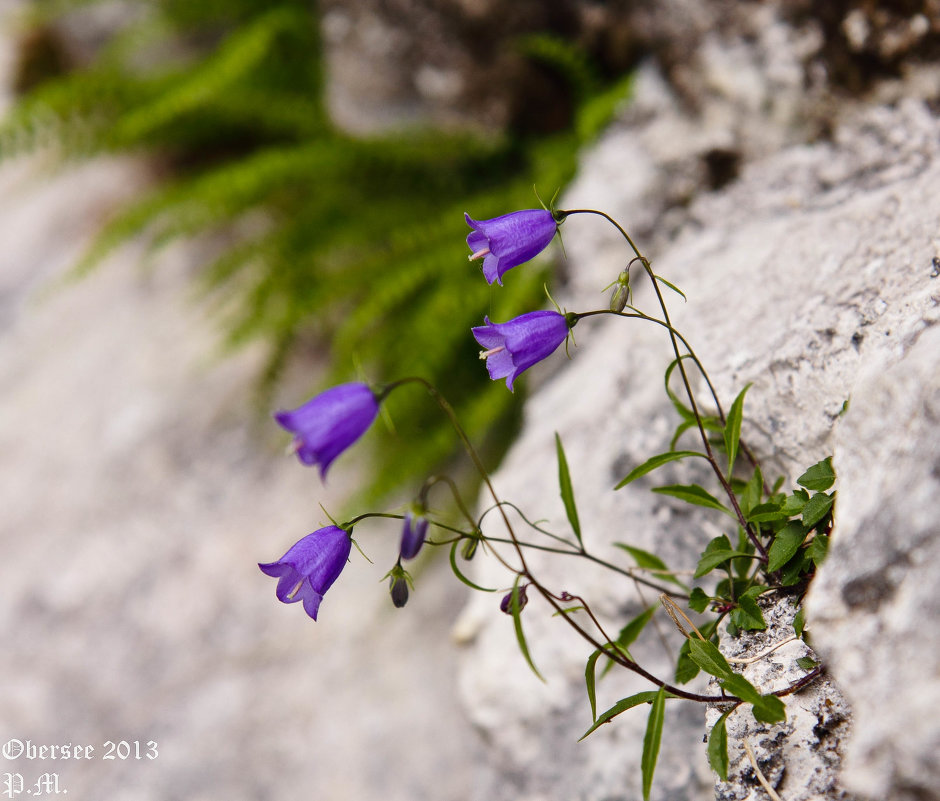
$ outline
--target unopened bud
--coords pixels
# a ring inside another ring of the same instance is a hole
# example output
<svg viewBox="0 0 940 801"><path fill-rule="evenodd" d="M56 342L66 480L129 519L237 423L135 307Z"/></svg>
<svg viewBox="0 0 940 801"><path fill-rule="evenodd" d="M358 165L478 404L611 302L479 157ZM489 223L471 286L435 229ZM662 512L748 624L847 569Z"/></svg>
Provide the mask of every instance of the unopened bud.
<svg viewBox="0 0 940 801"><path fill-rule="evenodd" d="M398 577L392 577L390 581L390 595L393 603L396 608L401 608L405 606L408 600L409 594L409 590L407 582L404 578Z"/></svg>
<svg viewBox="0 0 940 801"><path fill-rule="evenodd" d="M517 601L520 613L527 603L528 599L526 593L528 584L516 587L505 595L501 601L500 606L501 611L507 614L512 614L512 597L514 592L518 592L518 596Z"/></svg>
<svg viewBox="0 0 940 801"><path fill-rule="evenodd" d="M461 555L464 560L472 560L476 552L480 539L480 534L475 534L465 537L464 543L461 550Z"/></svg>
<svg viewBox="0 0 940 801"><path fill-rule="evenodd" d="M611 296L609 309L614 312L620 313L630 301L631 295L631 290L629 282L629 270L623 270L619 276L614 290Z"/></svg>

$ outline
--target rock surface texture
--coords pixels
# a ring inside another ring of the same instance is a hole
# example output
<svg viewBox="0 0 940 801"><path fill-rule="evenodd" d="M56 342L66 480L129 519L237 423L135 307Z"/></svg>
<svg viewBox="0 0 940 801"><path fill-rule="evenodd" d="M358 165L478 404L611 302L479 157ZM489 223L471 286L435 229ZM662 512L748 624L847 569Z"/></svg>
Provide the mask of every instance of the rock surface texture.
<svg viewBox="0 0 940 801"><path fill-rule="evenodd" d="M940 318L940 226L936 187L940 185L940 123L927 105L915 99L845 112L828 142L793 146L743 167L741 177L723 191L699 197L685 210L670 242L647 251L657 272L680 285L690 300L672 302L674 324L692 341L726 403L749 382L743 434L770 473L788 476L788 487L805 467L833 452L840 477L833 553L812 591L809 620L814 645L829 663L831 683L818 684L788 699L790 721L775 730L793 744L776 752L773 774L782 798L935 798L939 791L936 772L936 584L925 577L936 568L936 454L940 448L936 419L936 324ZM495 477L500 494L561 532L566 528L552 465L555 430L566 444L586 540L594 551L621 540L658 553L674 568L691 568L703 545L721 531L719 519L646 492L644 487L708 480L694 465L668 466L615 494L610 488L633 467L666 447L676 419L662 392L662 373L669 359L667 343L657 329L616 321L580 323L575 358L548 377L529 403L523 433ZM635 709L579 744L574 741L591 724L583 683L584 661L591 650L533 600L524 615L532 653L549 682L540 685L518 654L510 623L483 597L473 599L459 626L461 635L472 639L460 680L466 708L481 732L481 799L639 799L638 763L646 715ZM612 209L627 228L643 214L644 186L657 186L662 174L639 159L654 123L611 131L589 156L560 207ZM577 216L565 222L569 310L604 307L607 300L598 290L616 276L630 256L599 222ZM670 707L653 798L709 798L714 793L704 754L702 709ZM550 587L587 596L614 630L656 597L638 598L627 581L612 581L574 563L562 565L533 556L533 565ZM613 674L599 689L599 708L649 685ZM658 676L671 676L672 665L657 642L633 653ZM729 728L732 762L746 771L739 758L743 729ZM637 305L653 310L649 289L637 281ZM743 796L718 788L724 798L763 798L755 784ZM480 579L497 586L501 579L484 568ZM852 726L847 711L856 697L859 715ZM724 649L737 656L742 643L725 640ZM848 767L839 772L839 752L848 753ZM801 742L817 746L798 754Z"/></svg>

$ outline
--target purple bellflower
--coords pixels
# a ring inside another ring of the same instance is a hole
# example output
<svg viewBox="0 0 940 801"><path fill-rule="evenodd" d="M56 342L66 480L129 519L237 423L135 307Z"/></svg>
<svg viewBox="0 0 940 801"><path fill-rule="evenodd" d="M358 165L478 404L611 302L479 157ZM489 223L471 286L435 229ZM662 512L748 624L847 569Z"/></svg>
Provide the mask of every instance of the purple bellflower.
<svg viewBox="0 0 940 801"><path fill-rule="evenodd" d="M369 387L362 383L348 383L333 387L316 396L298 408L290 411L279 411L274 416L278 424L294 435L294 448L300 461L306 465L318 464L323 478L334 459L363 435L377 416L379 401Z"/></svg>
<svg viewBox="0 0 940 801"><path fill-rule="evenodd" d="M490 379L506 378L506 386L512 391L515 378L533 365L550 355L567 337L570 326L568 317L555 311L543 310L524 314L505 323L492 323L485 316L485 326L471 328L474 337L484 349L479 356L486 359Z"/></svg>
<svg viewBox="0 0 940 801"><path fill-rule="evenodd" d="M482 273L489 284L496 282L502 286L501 278L508 270L533 258L548 246L557 231L558 224L552 212L542 209L517 211L488 220L477 221L465 213L466 222L473 230L467 237L467 243L471 251L470 260L483 258Z"/></svg>
<svg viewBox="0 0 940 801"><path fill-rule="evenodd" d="M420 512L410 511L405 515L400 548L400 558L408 560L414 558L420 550L425 540L429 524L429 520Z"/></svg>
<svg viewBox="0 0 940 801"><path fill-rule="evenodd" d="M293 545L281 559L271 563L259 563L259 568L267 575L278 579L276 594L278 600L284 603L303 601L304 611L316 621L318 609L324 594L339 576L347 561L352 543L349 532L331 524L308 535Z"/></svg>

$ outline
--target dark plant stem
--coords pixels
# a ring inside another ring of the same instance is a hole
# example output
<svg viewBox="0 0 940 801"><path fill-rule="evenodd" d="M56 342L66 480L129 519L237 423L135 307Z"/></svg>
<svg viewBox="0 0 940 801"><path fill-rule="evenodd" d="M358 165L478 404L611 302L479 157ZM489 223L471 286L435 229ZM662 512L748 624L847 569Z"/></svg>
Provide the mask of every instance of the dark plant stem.
<svg viewBox="0 0 940 801"><path fill-rule="evenodd" d="M762 562L767 562L767 551L745 518L731 487L715 457L705 429L684 363L684 358L679 346L680 338L671 323L667 308L657 278L648 261L640 252L630 236L617 221L602 211L587 209L566 211L566 216L578 213L593 214L604 218L614 226L632 249L649 277L664 317L662 322L668 331L683 385L705 450L705 454L743 529L760 555ZM700 363L693 357L700 370L705 374ZM684 346L688 349L688 344L682 339Z"/></svg>

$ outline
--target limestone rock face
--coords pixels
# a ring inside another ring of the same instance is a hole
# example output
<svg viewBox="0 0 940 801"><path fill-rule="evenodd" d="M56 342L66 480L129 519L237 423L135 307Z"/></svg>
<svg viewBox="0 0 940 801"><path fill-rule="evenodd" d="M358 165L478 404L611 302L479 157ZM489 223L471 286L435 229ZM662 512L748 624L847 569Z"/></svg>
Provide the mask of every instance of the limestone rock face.
<svg viewBox="0 0 940 801"><path fill-rule="evenodd" d="M913 331L901 352L888 353L863 365L853 386L849 411L836 433L835 466L840 476L839 527L831 554L814 583L806 608L814 621L814 641L846 691L855 719L855 735L847 740L845 783L870 798L923 799L940 795L940 731L934 711L940 701L940 651L936 621L940 619L940 594L935 573L940 560L938 425L940 413L940 328Z"/></svg>
<svg viewBox="0 0 940 801"><path fill-rule="evenodd" d="M833 453L840 476L832 555L815 583L808 615L813 647L828 664L830 682L814 685L787 700L793 707L784 732L789 743L817 742L815 761L780 748L775 757L782 798L831 798L843 793L873 798L936 797L936 709L935 586L925 578L936 569L936 454L940 449L936 418L936 323L940 318L939 245L936 186L940 186L940 123L925 104L913 100L844 114L830 142L792 146L747 166L726 190L694 200L671 238L646 251L657 272L680 286L690 300L670 296L673 319L704 361L725 405L749 382L743 436L757 452L767 475L784 475L791 484L807 466ZM661 388L670 350L660 331L634 322L582 320L572 358L532 369L541 384L527 405L524 430L495 477L497 492L555 531L567 531L554 465L554 432L564 440L588 548L617 562L616 541L655 551L674 569L691 569L705 542L723 531L719 516L643 491L653 486L709 480L698 464L669 465L618 492L611 489L632 467L667 448L676 416ZM534 679L518 652L510 620L494 611L496 601L481 595L472 599L457 629L469 644L460 677L465 708L480 732L479 799L631 799L640 797L639 759L646 714L635 708L580 743L575 743L591 723L582 674L591 649L535 599L524 611L530 650L547 683ZM611 131L583 163L579 178L559 206L611 210L627 228L643 213L644 190L661 180L660 162L642 163L636 153L651 141L641 125ZM577 216L564 222L569 279L562 302L572 312L607 306L601 292L631 257L599 220ZM712 798L713 777L705 764L704 709L690 705L670 705L653 798ZM530 564L548 586L587 597L605 625L614 630L656 600L655 594L578 563L532 554ZM599 709L650 685L615 671L598 686ZM671 678L673 660L654 636L631 651L655 675ZM485 565L477 578L492 587L509 582L506 573ZM653 311L650 289L636 280L637 306ZM740 656L741 641L725 641L727 653ZM859 715L852 724L849 711L856 696ZM855 767L840 771L841 754ZM490 535L501 529L492 515Z"/></svg>

